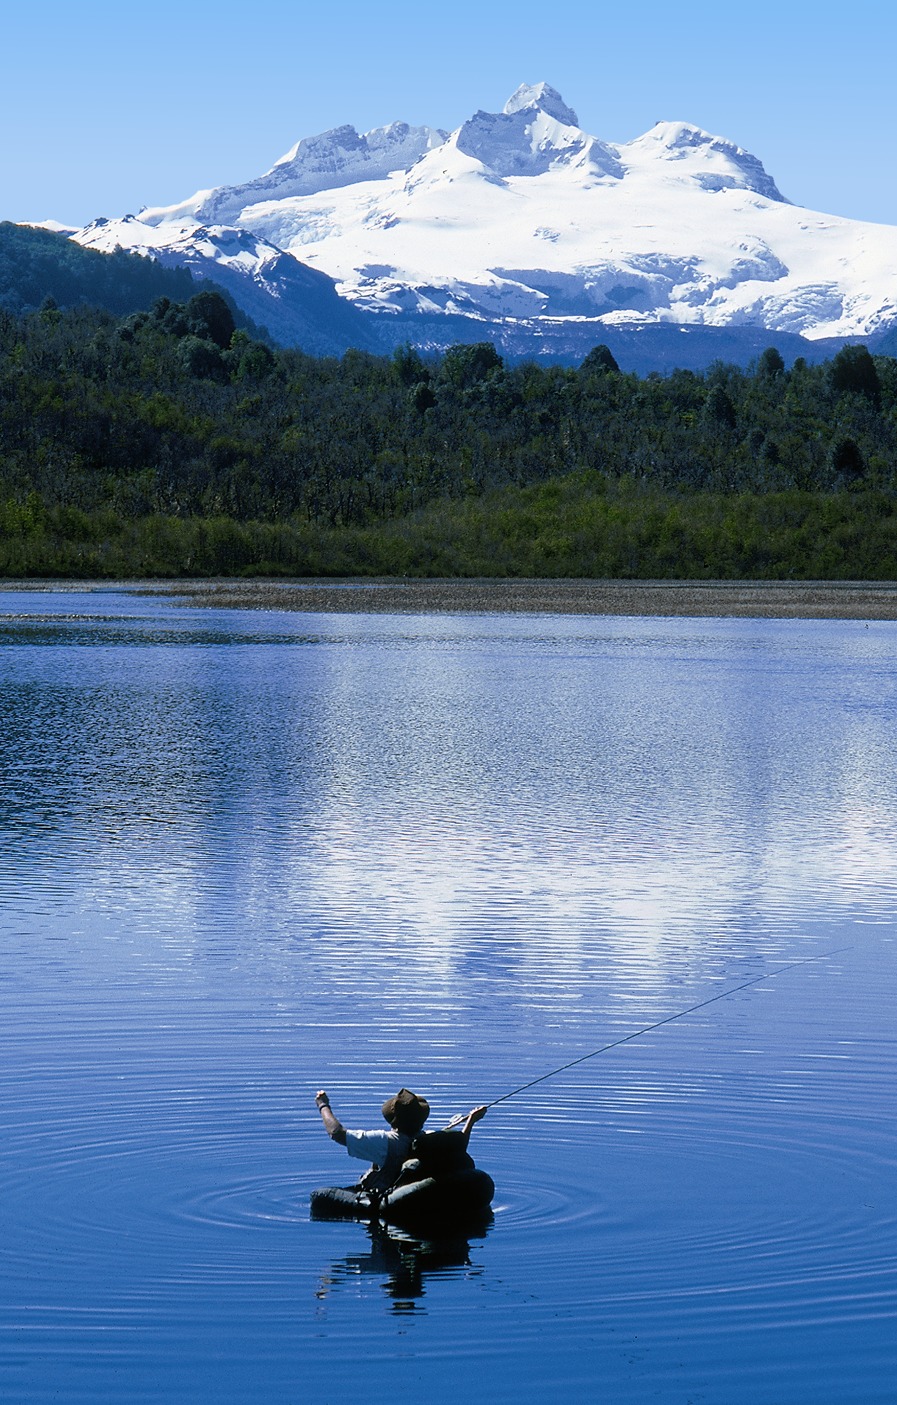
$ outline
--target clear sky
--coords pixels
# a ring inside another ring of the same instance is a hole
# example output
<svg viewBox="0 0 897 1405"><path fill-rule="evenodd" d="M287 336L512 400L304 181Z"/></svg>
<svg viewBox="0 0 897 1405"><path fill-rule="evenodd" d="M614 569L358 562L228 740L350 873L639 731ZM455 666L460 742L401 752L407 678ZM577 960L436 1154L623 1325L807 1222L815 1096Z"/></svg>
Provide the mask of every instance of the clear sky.
<svg viewBox="0 0 897 1405"><path fill-rule="evenodd" d="M757 154L788 199L814 209L897 225L895 166L897 7L870 0L728 4L553 0L402 0L306 4L304 0L158 0L152 5L98 0L7 0L3 23L0 219L55 219L74 224L180 200L199 188L249 179L271 166L297 139L348 122L363 131L397 119L452 129L479 108L497 111L520 82L548 81L560 91L587 131L611 141L631 140L660 119L690 121Z"/></svg>

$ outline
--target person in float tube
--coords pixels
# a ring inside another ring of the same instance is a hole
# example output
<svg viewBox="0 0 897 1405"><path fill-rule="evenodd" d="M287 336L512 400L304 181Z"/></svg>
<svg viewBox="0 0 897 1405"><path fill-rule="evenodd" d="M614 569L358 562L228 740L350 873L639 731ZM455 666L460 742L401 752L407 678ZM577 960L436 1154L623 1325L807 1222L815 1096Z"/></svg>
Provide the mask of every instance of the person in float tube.
<svg viewBox="0 0 897 1405"><path fill-rule="evenodd" d="M385 1131L353 1131L345 1129L333 1113L326 1090L318 1091L315 1099L325 1130L334 1142L345 1146L350 1156L369 1163L373 1169L362 1178L361 1186L364 1190L381 1193L391 1188L399 1177L403 1163L411 1157L414 1139L420 1134L430 1111L428 1100L403 1088L382 1104L382 1113L391 1130ZM481 1105L471 1111L459 1133L465 1151L474 1125L486 1114L487 1108Z"/></svg>

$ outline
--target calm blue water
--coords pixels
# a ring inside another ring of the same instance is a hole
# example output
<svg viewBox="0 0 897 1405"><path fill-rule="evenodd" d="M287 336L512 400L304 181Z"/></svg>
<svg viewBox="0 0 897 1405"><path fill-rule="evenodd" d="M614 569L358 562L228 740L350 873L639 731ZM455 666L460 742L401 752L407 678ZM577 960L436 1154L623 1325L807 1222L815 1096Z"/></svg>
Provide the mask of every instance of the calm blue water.
<svg viewBox="0 0 897 1405"><path fill-rule="evenodd" d="M0 1399L13 1402L367 1402L544 1401L734 1405L874 1405L897 1400L897 1224L895 899L897 892L897 626L887 623L578 618L566 616L340 616L200 610L136 593L0 591ZM494 1226L472 1241L427 1246L308 1219L310 1189L351 1179L352 1165L322 1133L312 1094L324 1085L347 1126L378 1126L380 1101L403 1083L429 1096L435 1124L610 1041L781 965L840 949L610 1051L491 1110L471 1146L498 1186Z"/></svg>

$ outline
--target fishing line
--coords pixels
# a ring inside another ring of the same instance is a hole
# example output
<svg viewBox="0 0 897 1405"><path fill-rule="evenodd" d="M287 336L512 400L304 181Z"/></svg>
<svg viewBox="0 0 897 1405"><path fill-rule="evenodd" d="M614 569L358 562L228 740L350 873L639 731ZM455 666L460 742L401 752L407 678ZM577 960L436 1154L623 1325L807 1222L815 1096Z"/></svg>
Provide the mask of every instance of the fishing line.
<svg viewBox="0 0 897 1405"><path fill-rule="evenodd" d="M752 986L804 965L827 959L851 948L846 946L816 956L795 961L729 988L662 1019L611 1041L602 1046L524 1084L486 1104L486 1108L491 1108L527 1090L614 1048L618 1047ZM450 1121L449 1128L466 1119L466 1114L461 1114Z"/></svg>

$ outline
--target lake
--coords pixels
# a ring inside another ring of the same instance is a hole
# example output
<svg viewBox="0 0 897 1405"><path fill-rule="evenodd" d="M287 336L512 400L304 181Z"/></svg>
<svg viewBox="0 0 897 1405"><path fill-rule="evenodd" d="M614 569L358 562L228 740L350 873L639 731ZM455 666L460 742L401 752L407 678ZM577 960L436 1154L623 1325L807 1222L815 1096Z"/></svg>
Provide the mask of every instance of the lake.
<svg viewBox="0 0 897 1405"><path fill-rule="evenodd" d="M201 608L124 588L21 590L0 591L0 1205L0 1398L12 1402L365 1402L544 1401L734 1405L891 1405L897 1397L897 1221L895 901L897 897L897 625L891 622L640 618L537 614L321 614ZM494 1223L472 1238L435 1243L309 1219L310 1190L349 1181L359 1166L323 1134L313 1092L323 1086L347 1127L378 1127L381 1101L403 1084L429 1097L433 1127L650 1025L660 1026L498 1103L474 1132L470 1148L497 1184Z"/></svg>

